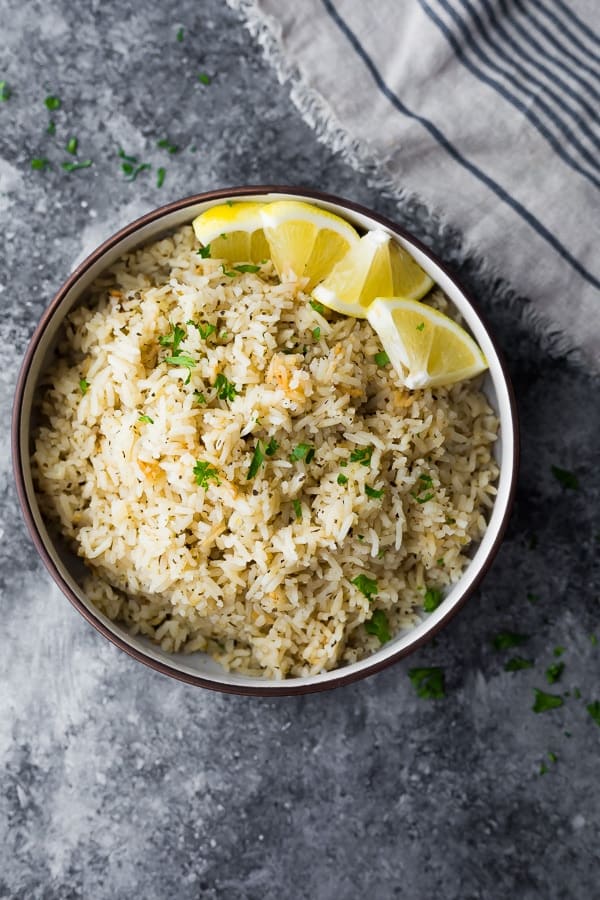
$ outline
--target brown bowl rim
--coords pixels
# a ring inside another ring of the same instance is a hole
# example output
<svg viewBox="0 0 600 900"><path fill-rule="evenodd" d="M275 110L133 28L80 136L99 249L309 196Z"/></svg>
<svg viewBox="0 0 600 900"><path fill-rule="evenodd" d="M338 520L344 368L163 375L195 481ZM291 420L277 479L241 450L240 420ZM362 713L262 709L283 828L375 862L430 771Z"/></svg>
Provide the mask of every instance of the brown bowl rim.
<svg viewBox="0 0 600 900"><path fill-rule="evenodd" d="M477 304L446 265L424 244L408 231L391 220L357 203L315 189L281 185L247 185L220 189L189 196L154 209L133 221L109 237L84 259L59 289L42 315L31 338L20 369L13 405L11 429L12 458L17 494L27 528L42 562L61 591L84 618L109 641L133 658L160 673L185 683L224 693L260 697L289 696L320 692L352 683L377 673L412 653L431 640L456 614L473 595L495 559L507 528L515 496L520 453L519 425L515 395L504 355ZM367 217L405 238L417 247L442 270L461 291L482 323L497 354L508 395L514 435L513 464L507 503L496 537L476 578L441 620L424 635L403 649L358 671L345 674L342 668L338 676L327 681L307 684L282 681L266 685L257 678L257 685L231 685L183 672L151 657L127 643L114 633L90 612L62 578L37 529L26 491L19 439L23 396L31 361L42 335L66 295L86 271L108 251L139 229L166 215L200 203L259 194L285 194L330 203Z"/></svg>

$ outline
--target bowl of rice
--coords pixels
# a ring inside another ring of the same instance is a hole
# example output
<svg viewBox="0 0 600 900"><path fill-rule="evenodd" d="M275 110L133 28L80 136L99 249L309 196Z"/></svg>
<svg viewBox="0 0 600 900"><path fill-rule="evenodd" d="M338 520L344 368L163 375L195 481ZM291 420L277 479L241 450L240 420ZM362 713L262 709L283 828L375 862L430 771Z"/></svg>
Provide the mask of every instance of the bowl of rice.
<svg viewBox="0 0 600 900"><path fill-rule="evenodd" d="M438 259L403 228L356 204L317 192L275 187L243 187L189 197L149 213L108 239L65 282L43 315L28 348L18 382L13 413L13 458L17 489L27 527L44 564L66 597L99 632L138 661L184 682L227 692L263 695L303 693L334 687L379 671L429 640L474 592L498 550L510 512L516 482L518 441L514 396L502 357L477 308ZM416 262L430 280L422 304L465 328L485 356L487 371L446 386L407 387L368 319L334 312L315 300L306 279L281 274L269 256L224 260L200 242L191 223L212 207L242 203L268 203L295 200L344 219L358 234L383 233Z"/></svg>

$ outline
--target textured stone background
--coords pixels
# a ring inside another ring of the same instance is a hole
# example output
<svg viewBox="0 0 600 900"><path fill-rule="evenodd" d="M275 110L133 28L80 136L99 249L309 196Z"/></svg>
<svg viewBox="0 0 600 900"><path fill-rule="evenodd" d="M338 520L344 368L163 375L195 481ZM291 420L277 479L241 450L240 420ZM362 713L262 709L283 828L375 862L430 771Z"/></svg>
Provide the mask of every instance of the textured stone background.
<svg viewBox="0 0 600 900"><path fill-rule="evenodd" d="M0 710L0 898L196 898L236 900L400 898L426 900L598 898L600 802L599 768L600 732L585 707L600 696L600 649L589 636L599 635L599 563L598 384L551 350L553 341L526 325L527 303L481 275L477 260L463 260L460 240L414 200L398 204L376 193L370 172L357 173L316 141L237 18L220 1L134 4L123 0L43 3L1 0L0 76L13 88L9 102L0 103L0 211L3 233L0 263L2 478ZM523 461L518 502L504 547L483 588L432 646L371 680L325 695L270 701L222 696L179 685L135 663L94 632L50 583L25 532L15 499L8 450L8 419L19 362L35 323L56 288L83 256L112 231L158 204L217 185L283 182L320 187L371 205L409 226L457 268L481 301L506 350L519 397L523 429ZM543 688L556 645L565 647L563 680L549 690L566 695L564 708L539 715L532 713L533 687ZM417 698L406 674L410 665L444 665L448 696L436 702ZM507 674L502 667L513 651L496 652L489 639L504 628L532 636L521 652L536 661L533 669ZM93 168L68 175L59 168L69 136L79 137L80 157L93 159ZM155 167L129 184L120 173L119 145ZM577 471L581 490L565 491L551 475L551 464ZM172 157L154 146L165 135L182 148ZM60 95L63 108L50 115L43 104L47 94ZM45 155L53 164L47 172L31 171L30 160ZM156 166L168 169L163 189L155 187ZM214 76L208 87L195 79L201 70ZM50 117L56 121L56 137L45 134Z"/></svg>

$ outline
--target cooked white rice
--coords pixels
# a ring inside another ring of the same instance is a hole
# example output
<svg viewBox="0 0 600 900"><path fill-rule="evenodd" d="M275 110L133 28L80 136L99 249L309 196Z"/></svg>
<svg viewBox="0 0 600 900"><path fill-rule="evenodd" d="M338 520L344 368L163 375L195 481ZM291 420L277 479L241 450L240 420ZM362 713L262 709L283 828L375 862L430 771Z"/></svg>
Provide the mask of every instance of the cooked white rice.
<svg viewBox="0 0 600 900"><path fill-rule="evenodd" d="M379 648L380 640L363 626L376 609L385 611L392 634L415 624L421 617L425 590L456 582L468 561L469 546L483 534L498 472L490 450L499 424L475 380L445 389L406 391L391 367L374 362L381 345L368 322L316 311L297 283L279 283L269 262L259 271L227 275L218 261L200 259L191 226L127 257L95 286L90 303L69 315L54 364L39 391L43 424L36 430L33 470L42 510L60 529L89 567L88 596L107 616L158 642L165 651L206 651L229 669L277 678L310 675L357 660ZM163 362L172 350L158 341L177 324L186 332L178 351L197 362L191 370ZM273 439L278 448L247 478L258 440L264 450ZM214 383L219 373L238 391L231 400L217 398ZM193 472L199 460L218 473L201 487ZM371 600L353 582L362 573L377 583ZM313 460L290 459L300 443L315 449ZM436 290L426 300L449 312L447 300ZM205 340L191 321L216 327ZM366 487L383 492L381 499L367 496ZM366 459L351 461L361 450Z"/></svg>

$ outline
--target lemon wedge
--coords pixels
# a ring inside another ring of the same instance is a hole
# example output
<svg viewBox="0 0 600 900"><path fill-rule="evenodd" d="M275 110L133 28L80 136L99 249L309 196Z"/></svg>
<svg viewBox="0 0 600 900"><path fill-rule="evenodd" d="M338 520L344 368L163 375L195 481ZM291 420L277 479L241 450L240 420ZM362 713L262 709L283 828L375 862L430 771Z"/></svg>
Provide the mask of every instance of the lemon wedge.
<svg viewBox="0 0 600 900"><path fill-rule="evenodd" d="M328 274L336 263L359 241L358 233L348 222L324 209L302 201L282 200L263 204L261 211L261 221L270 250L270 256L280 277L284 279L292 274L299 278L308 278L306 289L310 289Z"/></svg>
<svg viewBox="0 0 600 900"><path fill-rule="evenodd" d="M314 289L313 297L325 306L347 315L365 319L370 304L376 296L402 296L411 299L422 297L433 285L433 281L418 265L409 254L393 241L388 233L381 230L374 230L366 233L360 240L333 269L323 282Z"/></svg>
<svg viewBox="0 0 600 900"><path fill-rule="evenodd" d="M212 258L236 262L246 261L259 262L270 257L270 249L262 229L261 210L264 204L257 202L239 202L219 205L210 208L195 218L192 224L197 238L204 246L210 245Z"/></svg>
<svg viewBox="0 0 600 900"><path fill-rule="evenodd" d="M487 361L477 344L465 330L449 317L427 305L418 301L395 297L376 297L368 308L366 317L378 335L391 363L409 389L444 386L473 377L488 368Z"/></svg>

